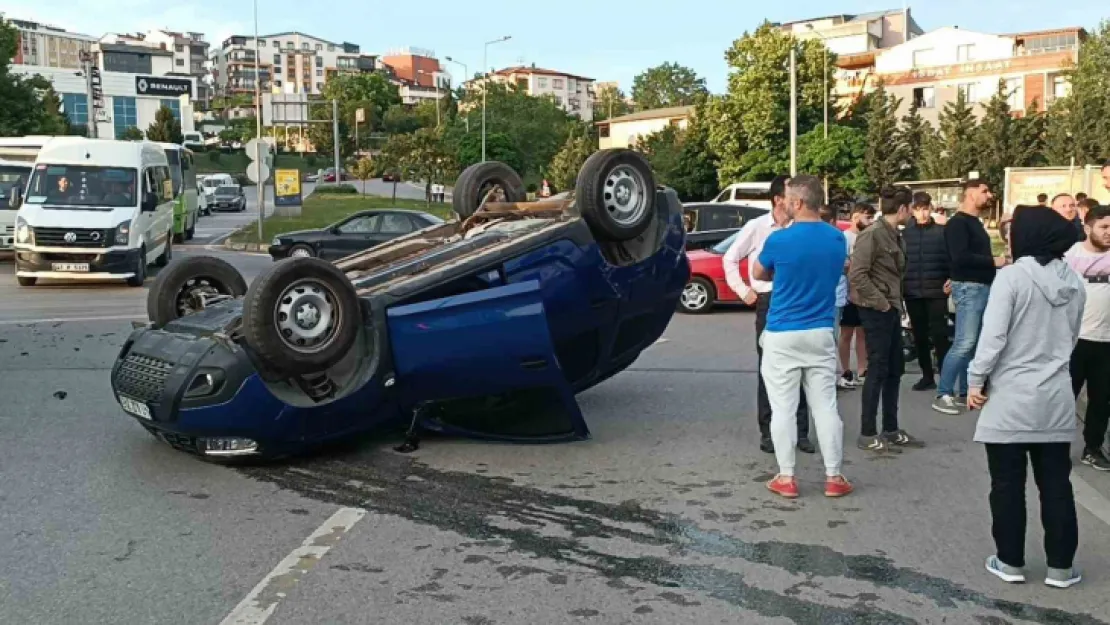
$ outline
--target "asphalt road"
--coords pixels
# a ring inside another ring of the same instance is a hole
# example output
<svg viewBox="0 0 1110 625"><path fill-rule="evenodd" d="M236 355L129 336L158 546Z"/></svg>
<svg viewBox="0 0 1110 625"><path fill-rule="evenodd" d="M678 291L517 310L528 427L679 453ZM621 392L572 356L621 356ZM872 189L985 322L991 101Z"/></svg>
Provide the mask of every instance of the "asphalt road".
<svg viewBox="0 0 1110 625"><path fill-rule="evenodd" d="M912 393L908 374L902 397L903 425L930 445L895 457L871 457L847 444L845 470L859 490L842 501L822 497L819 457L800 456L801 499L777 500L762 485L774 470L773 457L760 453L754 415L755 363L750 312L731 309L703 317L676 316L664 337L624 373L579 396L594 438L577 444L526 446L429 439L413 455L398 454L390 438L283 464L238 470L210 465L166 448L121 412L111 395L107 371L131 326L126 316L142 316L143 289L109 286L15 288L8 263L0 266L0 475L0 623L68 624L175 623L269 623L535 624L540 623L973 623L1110 624L1110 476L1077 465L1074 480L1080 503L1082 585L1060 592L1039 583L1044 566L1035 491L1031 490L1028 550L1031 584L1009 587L982 570L991 547L984 452L970 441L974 416L949 417L928 411L928 394ZM858 430L859 390L840 395L848 442ZM250 278L271 262L265 257L225 254Z"/></svg>
<svg viewBox="0 0 1110 625"><path fill-rule="evenodd" d="M394 183L390 182L384 182L380 178L361 181L355 179L343 182L353 186L363 194L386 197L393 197ZM397 182L396 187L396 197L402 199L425 200L425 189L422 184L414 182ZM335 183L320 183L322 185L333 184ZM450 199L449 190L448 191L448 199Z"/></svg>

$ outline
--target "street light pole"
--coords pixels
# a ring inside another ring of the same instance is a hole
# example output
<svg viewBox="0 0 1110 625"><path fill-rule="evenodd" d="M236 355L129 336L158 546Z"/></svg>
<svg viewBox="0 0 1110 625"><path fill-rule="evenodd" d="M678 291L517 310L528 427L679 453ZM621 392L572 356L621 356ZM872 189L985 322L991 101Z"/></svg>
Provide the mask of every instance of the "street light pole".
<svg viewBox="0 0 1110 625"><path fill-rule="evenodd" d="M823 135L826 140L828 139L829 125L829 112L827 74L828 74L828 48L826 42L825 37L815 30L812 24L805 25L809 31L814 33L822 40L823 50L823 72L822 76L823 96ZM826 205L829 200L829 190L828 177L826 173L824 177L824 191Z"/></svg>
<svg viewBox="0 0 1110 625"><path fill-rule="evenodd" d="M261 157L261 134L262 130L261 105L260 50L258 28L258 0L254 0L253 4L255 63L255 102L256 124L256 145L254 161L257 165L259 173L263 171L263 165ZM263 241L263 223L265 216L265 180L260 178L256 183L259 208L258 233L259 242Z"/></svg>
<svg viewBox="0 0 1110 625"><path fill-rule="evenodd" d="M789 64L790 92L790 169L792 177L797 175L797 88L796 65L796 47L792 44L790 49Z"/></svg>
<svg viewBox="0 0 1110 625"><path fill-rule="evenodd" d="M451 56L446 56L445 59L449 62L462 66L464 80L459 84L463 85L470 80L470 74L469 76L467 65L461 62L454 60ZM469 117L468 115L464 117L464 121L466 132L469 133Z"/></svg>
<svg viewBox="0 0 1110 625"><path fill-rule="evenodd" d="M488 47L492 44L494 44L509 40L512 37L507 35L495 40L489 41L484 44L483 67L483 73L485 77L483 84L482 119L482 132L481 136L482 150L482 162L486 162L486 111L489 73L488 62Z"/></svg>

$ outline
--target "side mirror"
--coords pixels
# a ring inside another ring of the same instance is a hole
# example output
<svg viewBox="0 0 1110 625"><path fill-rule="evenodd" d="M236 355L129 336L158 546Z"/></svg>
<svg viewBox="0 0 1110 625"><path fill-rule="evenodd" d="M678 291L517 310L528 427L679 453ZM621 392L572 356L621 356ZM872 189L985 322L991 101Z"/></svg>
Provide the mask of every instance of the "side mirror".
<svg viewBox="0 0 1110 625"><path fill-rule="evenodd" d="M156 210L158 203L158 198L156 194L152 192L146 192L143 196L141 206L141 212L153 212Z"/></svg>
<svg viewBox="0 0 1110 625"><path fill-rule="evenodd" d="M15 185L11 188L8 200L9 207L12 209L18 209L21 204L22 197L21 188L19 185Z"/></svg>

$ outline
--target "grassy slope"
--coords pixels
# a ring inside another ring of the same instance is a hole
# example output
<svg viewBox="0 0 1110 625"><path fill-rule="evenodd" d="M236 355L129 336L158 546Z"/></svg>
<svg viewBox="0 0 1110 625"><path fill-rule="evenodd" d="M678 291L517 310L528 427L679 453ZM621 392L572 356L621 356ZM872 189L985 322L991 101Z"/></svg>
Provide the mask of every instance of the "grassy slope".
<svg viewBox="0 0 1110 625"><path fill-rule="evenodd" d="M196 165L198 173L244 173L251 160L243 151L229 153L201 152L196 154ZM330 166L330 162L327 158L319 157L310 162L308 158L302 158L298 155L280 154L276 156L275 169L295 169L314 173L319 169L325 169Z"/></svg>
<svg viewBox="0 0 1110 625"><path fill-rule="evenodd" d="M315 193L305 199L301 217L282 217L272 216L263 221L263 238L260 242L257 235L257 223L250 224L231 236L230 241L234 243L260 243L268 245L276 234L291 231L320 228L336 222L353 213L363 210L375 208L399 208L425 211L450 221L450 204L433 204L429 207L424 201L399 199L395 201L388 197L319 194Z"/></svg>

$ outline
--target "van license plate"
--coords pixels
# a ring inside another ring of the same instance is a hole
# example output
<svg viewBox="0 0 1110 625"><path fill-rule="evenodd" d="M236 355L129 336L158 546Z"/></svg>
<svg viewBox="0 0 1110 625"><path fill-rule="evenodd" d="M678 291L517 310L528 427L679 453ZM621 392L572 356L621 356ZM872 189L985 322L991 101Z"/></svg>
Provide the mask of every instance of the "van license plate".
<svg viewBox="0 0 1110 625"><path fill-rule="evenodd" d="M123 409L127 412L140 417L150 420L153 418L152 417L148 406L141 402L121 395L117 397Z"/></svg>
<svg viewBox="0 0 1110 625"><path fill-rule="evenodd" d="M89 263L53 263L52 266L53 270L59 272L89 272Z"/></svg>

